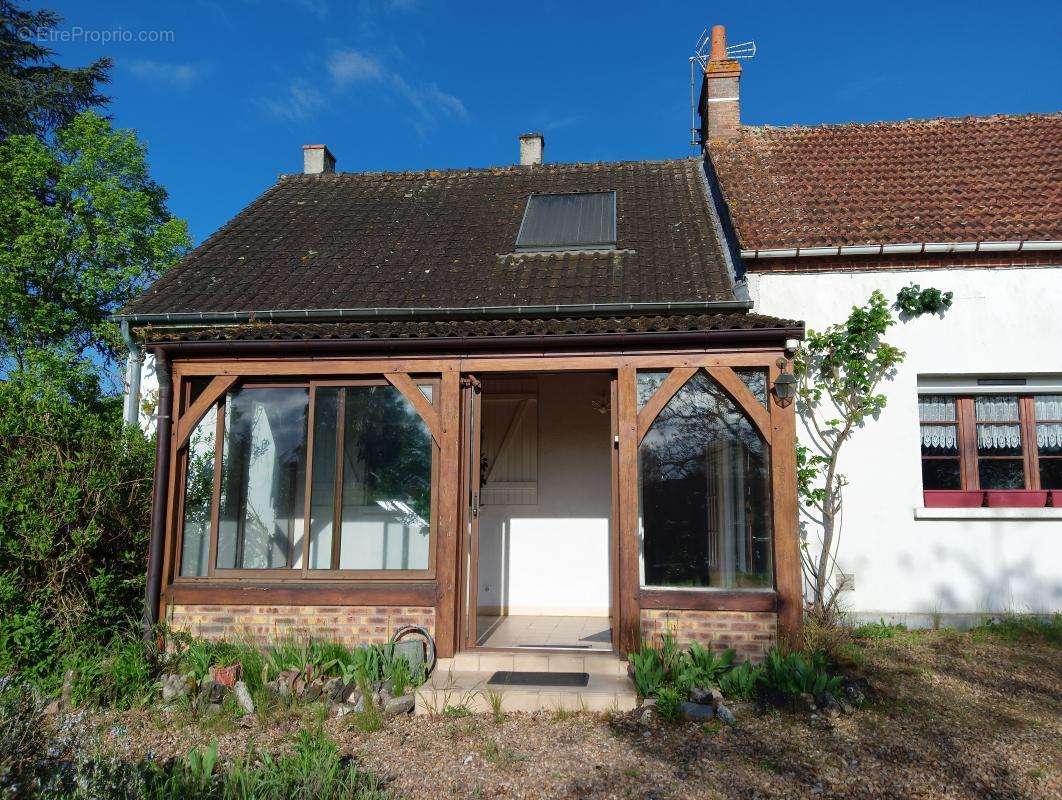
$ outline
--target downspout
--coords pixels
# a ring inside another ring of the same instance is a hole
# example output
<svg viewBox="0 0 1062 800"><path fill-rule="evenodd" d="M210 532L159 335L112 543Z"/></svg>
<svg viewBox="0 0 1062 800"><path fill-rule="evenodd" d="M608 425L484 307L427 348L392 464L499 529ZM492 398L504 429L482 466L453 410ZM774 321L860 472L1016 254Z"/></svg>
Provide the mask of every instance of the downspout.
<svg viewBox="0 0 1062 800"><path fill-rule="evenodd" d="M156 626L158 622L162 580L162 566L166 521L167 496L168 492L171 434L172 386L170 362L165 350L157 349L155 353L155 368L159 386L156 432L156 457L154 476L144 615L144 640L150 651L155 645Z"/></svg>
<svg viewBox="0 0 1062 800"><path fill-rule="evenodd" d="M138 425L139 421L140 392L143 356L139 346L132 335L130 324L128 320L122 320L120 324L121 336L128 349L128 354L126 370L126 393L124 411L124 420L127 425Z"/></svg>

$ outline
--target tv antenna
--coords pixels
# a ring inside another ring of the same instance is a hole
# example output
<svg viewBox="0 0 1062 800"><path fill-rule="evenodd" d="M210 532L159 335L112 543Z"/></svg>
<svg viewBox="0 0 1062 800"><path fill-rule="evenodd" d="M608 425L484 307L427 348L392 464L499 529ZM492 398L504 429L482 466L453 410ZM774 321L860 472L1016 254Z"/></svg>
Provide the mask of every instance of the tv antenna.
<svg viewBox="0 0 1062 800"><path fill-rule="evenodd" d="M696 147L702 143L698 137L699 131L696 120L697 105L696 90L696 74L698 66L702 74L707 70L709 62L713 60L712 47L712 35L706 27L698 38L694 48L694 53L689 57L690 69L691 146ZM716 58L715 60L746 60L755 57L758 49L754 40L726 46L724 33L724 41L723 59Z"/></svg>

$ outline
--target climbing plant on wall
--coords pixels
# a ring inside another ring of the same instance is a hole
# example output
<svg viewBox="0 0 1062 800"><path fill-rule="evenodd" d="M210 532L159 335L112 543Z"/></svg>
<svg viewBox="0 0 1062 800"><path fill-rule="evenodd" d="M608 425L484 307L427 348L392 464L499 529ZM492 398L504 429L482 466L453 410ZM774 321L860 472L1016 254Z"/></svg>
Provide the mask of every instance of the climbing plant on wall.
<svg viewBox="0 0 1062 800"><path fill-rule="evenodd" d="M798 450L798 483L803 517L819 535L818 548L806 534L802 546L802 560L812 614L820 615L834 611L840 584L835 579L847 476L839 470L839 459L844 447L858 430L880 415L888 402L881 384L892 379L907 353L883 340L889 328L898 323L892 311L896 307L908 317L915 317L926 311L941 313L950 307L952 295L932 288L923 290L913 284L902 290L892 305L882 292L875 290L864 305L853 307L846 320L819 331L811 330L794 357L794 373L798 379L797 408L805 429Z"/></svg>

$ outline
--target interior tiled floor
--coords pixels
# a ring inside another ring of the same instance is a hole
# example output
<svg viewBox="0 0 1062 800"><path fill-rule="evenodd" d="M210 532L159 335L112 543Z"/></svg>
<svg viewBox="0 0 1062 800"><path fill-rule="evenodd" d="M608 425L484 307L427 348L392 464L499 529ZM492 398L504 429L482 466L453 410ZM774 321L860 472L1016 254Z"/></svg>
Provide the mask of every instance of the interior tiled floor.
<svg viewBox="0 0 1062 800"><path fill-rule="evenodd" d="M573 616L522 616L510 615L501 617L477 615L478 645L482 647L509 648L575 648L585 650L612 650L610 622L608 617Z"/></svg>

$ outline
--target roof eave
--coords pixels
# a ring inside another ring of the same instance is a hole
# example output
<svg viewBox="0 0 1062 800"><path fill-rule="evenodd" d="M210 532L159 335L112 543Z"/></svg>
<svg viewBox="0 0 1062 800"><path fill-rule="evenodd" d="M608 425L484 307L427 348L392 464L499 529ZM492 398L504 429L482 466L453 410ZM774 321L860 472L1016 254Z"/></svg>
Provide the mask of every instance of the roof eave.
<svg viewBox="0 0 1062 800"><path fill-rule="evenodd" d="M1022 252L1062 250L1062 241L1052 240L1012 240L1004 241L891 243L884 244L872 243L857 245L819 246L783 248L741 249L742 259L792 258L817 257L893 255L898 254L929 254Z"/></svg>
<svg viewBox="0 0 1062 800"><path fill-rule="evenodd" d="M374 308L352 309L271 309L224 312L178 312L114 314L109 317L111 321L128 323L132 325L203 325L236 324L255 321L286 322L314 321L319 322L358 319L382 319L468 317L546 316L559 314L568 315L604 315L620 313L645 313L709 311L749 311L752 307L751 301L733 299L702 301L671 301L636 303L461 307L449 308Z"/></svg>

